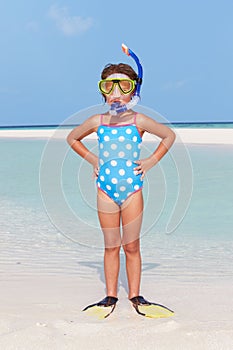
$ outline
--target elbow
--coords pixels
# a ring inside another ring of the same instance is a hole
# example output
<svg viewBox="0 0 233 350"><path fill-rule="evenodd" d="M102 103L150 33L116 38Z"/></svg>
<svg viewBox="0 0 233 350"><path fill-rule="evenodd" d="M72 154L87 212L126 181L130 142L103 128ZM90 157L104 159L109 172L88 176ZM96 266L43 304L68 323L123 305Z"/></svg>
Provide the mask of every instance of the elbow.
<svg viewBox="0 0 233 350"><path fill-rule="evenodd" d="M73 141L73 139L70 134L66 137L66 139L67 143L71 146L73 142L72 139Z"/></svg>
<svg viewBox="0 0 233 350"><path fill-rule="evenodd" d="M75 143L73 142L77 142L76 141L73 136L72 133L73 132L69 133L66 139L67 143L72 147L72 145Z"/></svg>
<svg viewBox="0 0 233 350"><path fill-rule="evenodd" d="M176 136L175 132L172 130L171 131L171 143L173 144L175 142Z"/></svg>
<svg viewBox="0 0 233 350"><path fill-rule="evenodd" d="M176 135L174 131L170 129L168 134L167 135L167 136L164 141L165 141L164 143L169 151L169 149L170 149L174 142L176 138Z"/></svg>

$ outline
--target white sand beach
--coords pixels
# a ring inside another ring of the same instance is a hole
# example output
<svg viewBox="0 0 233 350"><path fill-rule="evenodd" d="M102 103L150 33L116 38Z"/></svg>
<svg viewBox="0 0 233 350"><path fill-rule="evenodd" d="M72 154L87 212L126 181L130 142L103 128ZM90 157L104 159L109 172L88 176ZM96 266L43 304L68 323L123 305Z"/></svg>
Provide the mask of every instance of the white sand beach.
<svg viewBox="0 0 233 350"><path fill-rule="evenodd" d="M102 265L102 251L78 246L63 237L57 238L58 234L47 217L44 208L33 207L30 201L33 194L30 189L31 184L27 185L32 176L30 172L30 156L27 172L23 172L27 159L24 164L19 157L21 150L16 154L14 140L33 139L65 138L69 131L64 129L52 130L1 130L0 135L3 145L7 141L13 145L6 157L16 156L10 164L8 174L18 184L14 191L19 191L19 198L11 197L1 209L2 223L0 229L1 258L0 303L0 349L7 350L120 350L233 350L233 291L232 268L229 263L232 259L232 240L206 243L200 247L198 238L190 243L188 239L185 245L182 235L172 240L163 234L159 242L155 241L155 251L143 257L142 294L149 300L166 305L175 311L175 315L167 319L150 319L137 315L127 299L127 288L125 275L121 272L120 276L119 301L113 314L105 320L97 320L80 311L87 305L99 301L105 296ZM177 143L233 145L233 129L183 129L176 129ZM195 234L206 235L199 226ZM23 205L23 196L28 197L29 203ZM155 263L151 270L147 269L153 259ZM7 194L2 194L1 199L3 204ZM216 204L213 196L213 217ZM20 178L26 183L20 188ZM154 139L145 135L146 142ZM198 207L198 215L205 215ZM34 164L34 171L38 171Z"/></svg>
<svg viewBox="0 0 233 350"><path fill-rule="evenodd" d="M177 136L176 143L199 144L233 144L233 129L221 128L216 128L211 129L207 128L175 128L174 130ZM21 130L13 129L4 129L0 130L0 138L50 138L65 139L71 129L56 128L58 129L19 129ZM143 141L152 141L157 138L152 135L146 133L143 137ZM87 139L96 139L96 134L94 133L87 137Z"/></svg>
<svg viewBox="0 0 233 350"><path fill-rule="evenodd" d="M148 319L137 315L128 301L125 293L120 293L117 308L111 316L104 320L95 320L81 312L82 308L90 303L97 301L103 294L103 286L93 273L91 281L72 276L57 275L49 276L36 275L5 277L0 283L1 291L1 321L0 348L6 350L117 350L121 349L134 350L171 350L233 350L233 303L232 299L233 287L231 282L217 285L194 283L190 284L172 282L164 283L143 279L146 286L142 292L149 297L156 294L157 300L172 306L176 313L174 317L167 319Z"/></svg>

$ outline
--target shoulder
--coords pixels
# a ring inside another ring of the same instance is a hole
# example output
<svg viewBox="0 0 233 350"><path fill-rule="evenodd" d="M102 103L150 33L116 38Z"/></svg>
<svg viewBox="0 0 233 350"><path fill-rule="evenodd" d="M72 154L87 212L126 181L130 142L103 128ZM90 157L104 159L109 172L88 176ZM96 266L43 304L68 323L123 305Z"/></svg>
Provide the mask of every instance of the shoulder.
<svg viewBox="0 0 233 350"><path fill-rule="evenodd" d="M155 135L161 138L171 137L174 138L175 136L174 132L167 126L158 122L152 118L147 116L147 115L140 113L138 113L137 116L137 124L139 128L145 132L147 132Z"/></svg>
<svg viewBox="0 0 233 350"><path fill-rule="evenodd" d="M155 126L160 124L155 120L148 116L142 113L137 113L137 122L138 128L139 126L142 130L147 131L148 127L153 124Z"/></svg>
<svg viewBox="0 0 233 350"><path fill-rule="evenodd" d="M99 114L95 114L97 115L93 115L88 118L82 123L73 129L69 134L67 138L67 139L69 143L73 143L74 140L80 140L87 136L88 135L94 132L97 132L97 130L100 124L100 119L101 115Z"/></svg>
<svg viewBox="0 0 233 350"><path fill-rule="evenodd" d="M100 114L96 114L94 115L93 115L86 119L85 123L86 123L90 124L94 126L99 126L100 124L101 116Z"/></svg>
<svg viewBox="0 0 233 350"><path fill-rule="evenodd" d="M100 114L97 114L93 115L87 118L80 126L86 129L87 128L91 131L93 131L91 132L97 131L99 125L100 125L101 116Z"/></svg>

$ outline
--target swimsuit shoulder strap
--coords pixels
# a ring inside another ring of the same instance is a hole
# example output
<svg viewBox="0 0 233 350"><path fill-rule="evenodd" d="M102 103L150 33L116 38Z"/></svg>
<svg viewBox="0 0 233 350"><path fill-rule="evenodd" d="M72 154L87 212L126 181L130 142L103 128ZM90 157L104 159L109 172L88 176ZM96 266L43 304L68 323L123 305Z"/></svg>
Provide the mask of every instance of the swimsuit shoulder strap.
<svg viewBox="0 0 233 350"><path fill-rule="evenodd" d="M135 112L134 117L134 122L133 123L137 126L136 120L137 114L137 112Z"/></svg>
<svg viewBox="0 0 233 350"><path fill-rule="evenodd" d="M100 117L100 125L104 124L103 123L103 114L101 114Z"/></svg>

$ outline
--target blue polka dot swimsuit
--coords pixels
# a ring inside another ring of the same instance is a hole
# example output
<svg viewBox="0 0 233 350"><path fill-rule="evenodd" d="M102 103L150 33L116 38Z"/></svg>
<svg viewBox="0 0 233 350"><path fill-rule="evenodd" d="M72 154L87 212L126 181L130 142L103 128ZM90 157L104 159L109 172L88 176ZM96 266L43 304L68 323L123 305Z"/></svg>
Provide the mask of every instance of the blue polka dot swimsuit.
<svg viewBox="0 0 233 350"><path fill-rule="evenodd" d="M132 124L118 125L107 125L102 123L103 116L101 114L101 124L98 128L97 133L99 144L99 174L96 182L99 189L105 193L116 203L121 206L128 197L134 193L142 189L143 184L143 180L140 179L141 174L137 174L133 169L138 165L134 163L135 160L139 160L140 154L140 148L142 139L136 125L136 114L134 117L134 121Z"/></svg>

